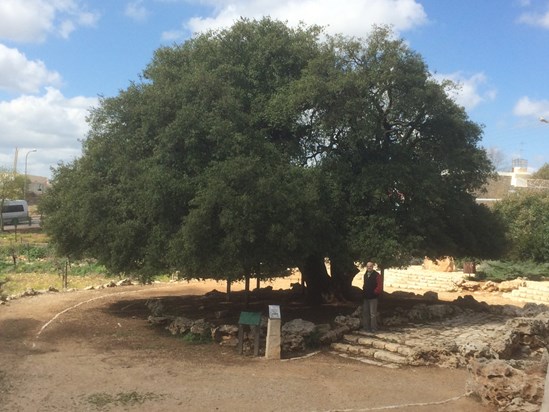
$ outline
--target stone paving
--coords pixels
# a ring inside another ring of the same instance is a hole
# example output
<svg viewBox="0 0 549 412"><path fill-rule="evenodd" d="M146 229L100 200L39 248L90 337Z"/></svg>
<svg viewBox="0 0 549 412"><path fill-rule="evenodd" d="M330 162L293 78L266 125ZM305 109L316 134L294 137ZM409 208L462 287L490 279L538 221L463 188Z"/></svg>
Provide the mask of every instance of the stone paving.
<svg viewBox="0 0 549 412"><path fill-rule="evenodd" d="M515 353L511 356L505 352L504 346L509 344L510 320L523 316L535 316L538 312L549 311L543 304L549 304L549 282L524 281L517 289L504 293L495 291L494 295L502 298L509 304L475 307L455 305L445 306L432 303L428 308L435 313L428 316L421 312L427 305L418 305L419 309L412 309L400 314L401 318L393 322L394 313L381 321L385 324L380 331L373 333L356 330L345 334L340 341L331 345L332 353L338 355L374 365L393 368L430 365L445 367L466 367L472 358L498 359L504 357L517 358L511 362L520 363L521 353ZM426 291L436 292L460 292L459 286L468 275L458 272L440 272L424 270L419 266L404 270L392 269L385 272L384 284L387 289L420 294ZM525 358L532 355L537 356L536 349L531 354L524 344ZM522 308L525 304L533 309L533 314ZM474 292L468 300L474 304Z"/></svg>
<svg viewBox="0 0 549 412"><path fill-rule="evenodd" d="M460 272L440 272L427 270L423 270L420 265L406 269L394 269L386 270L384 276L384 286L405 291L424 290L439 292L448 292L457 291L456 283L468 276Z"/></svg>
<svg viewBox="0 0 549 412"><path fill-rule="evenodd" d="M435 365L449 367L461 367L466 365L468 357L473 356L486 355L490 356L494 350L492 346L496 337L502 334L509 316L483 312L474 312L468 310L456 316L436 322L417 324L412 326L396 327L386 327L375 333L370 333L358 330L343 336L343 340L332 344L333 353L375 365L389 367Z"/></svg>
<svg viewBox="0 0 549 412"><path fill-rule="evenodd" d="M525 281L523 286L520 286L519 288L503 294L503 297L522 302L535 302L540 303L549 304L549 281L540 282L542 281Z"/></svg>
<svg viewBox="0 0 549 412"><path fill-rule="evenodd" d="M424 270L421 266L412 266L407 269L390 269L385 271L384 284L388 288L405 291L457 292L461 290L460 285L469 275L459 271L453 272L440 272L428 270ZM529 302L545 304L549 304L549 281L534 281L524 280L521 285L516 289L499 294L510 301L508 303L519 302ZM361 279L358 279L354 286L361 286Z"/></svg>

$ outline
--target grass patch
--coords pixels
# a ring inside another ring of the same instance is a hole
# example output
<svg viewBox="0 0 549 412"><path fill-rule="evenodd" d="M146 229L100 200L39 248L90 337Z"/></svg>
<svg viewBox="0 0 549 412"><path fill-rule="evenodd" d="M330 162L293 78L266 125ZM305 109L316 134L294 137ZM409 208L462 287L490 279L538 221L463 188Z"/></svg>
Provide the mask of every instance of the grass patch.
<svg viewBox="0 0 549 412"><path fill-rule="evenodd" d="M4 393L8 393L13 388L11 384L9 382L6 374L4 371L0 370L0 394Z"/></svg>
<svg viewBox="0 0 549 412"><path fill-rule="evenodd" d="M86 397L85 401L89 404L100 410L110 406L132 406L138 404L142 404L148 401L154 401L163 399L164 395L155 394L150 392L142 394L135 391L130 392L123 392L113 395L103 392L90 395Z"/></svg>
<svg viewBox="0 0 549 412"><path fill-rule="evenodd" d="M8 295L15 295L23 292L28 289L42 290L47 289L52 286L60 290L63 288L61 276L57 274L30 272L28 273L20 273L0 274L0 283L5 282L1 288L2 293ZM100 285L108 282L108 280L104 275L96 274L98 275L72 276L68 276L68 288L82 289L88 286Z"/></svg>
<svg viewBox="0 0 549 412"><path fill-rule="evenodd" d="M208 344L212 342L212 338L210 334L198 334L189 332L183 335L180 335L182 341L188 344L195 345Z"/></svg>
<svg viewBox="0 0 549 412"><path fill-rule="evenodd" d="M67 288L81 289L90 286L102 285L113 279L104 266L100 265L93 259L82 260L68 263L67 259L56 257L52 248L48 245L46 236L41 233L26 234L20 238L21 242L14 242L12 234L0 233L0 296L18 295L28 289L43 290L53 287L60 290L64 288L62 275L67 269L68 281Z"/></svg>
<svg viewBox="0 0 549 412"><path fill-rule="evenodd" d="M43 245L49 242L48 236L44 233L40 231L35 232L18 232L16 237L15 233L7 232L0 232L0 246L8 244L14 242L21 244L39 244Z"/></svg>

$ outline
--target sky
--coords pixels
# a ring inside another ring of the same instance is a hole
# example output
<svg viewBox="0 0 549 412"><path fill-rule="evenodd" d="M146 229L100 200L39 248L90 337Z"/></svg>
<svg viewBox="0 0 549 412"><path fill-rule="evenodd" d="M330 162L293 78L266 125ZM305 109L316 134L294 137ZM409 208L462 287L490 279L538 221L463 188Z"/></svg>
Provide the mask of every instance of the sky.
<svg viewBox="0 0 549 412"><path fill-rule="evenodd" d="M366 38L374 25L390 25L398 36L423 57L432 75L438 79L449 79L459 84L459 91L451 96L465 108L471 120L483 125L483 137L480 145L492 153L499 170L511 169L512 159L526 159L530 170L534 171L549 161L549 0L232 0L0 0L0 167L39 176L52 177L51 168L81 157L81 143L86 137L88 129L86 118L90 108L98 105L98 98L115 96L133 82L137 82L158 47L184 42L200 31L229 27L241 17L260 19L265 16L284 21L293 26L301 22L324 26L328 33Z"/></svg>

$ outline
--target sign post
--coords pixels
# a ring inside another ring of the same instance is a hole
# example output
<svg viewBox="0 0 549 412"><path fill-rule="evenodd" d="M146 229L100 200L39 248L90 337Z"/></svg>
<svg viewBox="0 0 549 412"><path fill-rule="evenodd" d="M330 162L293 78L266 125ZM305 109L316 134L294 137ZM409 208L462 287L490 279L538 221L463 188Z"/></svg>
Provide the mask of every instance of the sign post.
<svg viewBox="0 0 549 412"><path fill-rule="evenodd" d="M248 325L252 329L254 336L254 355L257 356L259 355L259 342L260 334L261 312L241 312L239 320L238 343L238 350L239 354L243 353L244 327L244 325Z"/></svg>
<svg viewBox="0 0 549 412"><path fill-rule="evenodd" d="M281 321L280 306L276 305L269 305L269 316L267 328L266 346L265 355L267 359L281 359Z"/></svg>

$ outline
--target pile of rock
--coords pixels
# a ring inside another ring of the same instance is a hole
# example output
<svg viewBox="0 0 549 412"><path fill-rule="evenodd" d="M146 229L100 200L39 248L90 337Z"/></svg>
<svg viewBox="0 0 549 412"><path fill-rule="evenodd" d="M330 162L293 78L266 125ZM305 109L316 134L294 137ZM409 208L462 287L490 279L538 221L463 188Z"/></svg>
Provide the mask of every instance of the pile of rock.
<svg viewBox="0 0 549 412"><path fill-rule="evenodd" d="M467 385L467 390L486 403L496 405L500 411L538 411L543 397L544 382L548 359L547 345L549 341L549 306L528 303L522 308L510 305L491 305L477 301L471 296L460 297L450 304L434 301L436 294L428 299L407 309L397 308L382 320L383 329L374 336L366 336L358 332L361 322L361 307L349 316L337 316L331 325L327 324L318 325L298 318L284 323L281 330L282 353L303 353L324 344L332 344L332 349L338 345L348 352L354 343L371 346L357 350L353 353L370 354L378 360L412 366L427 365L467 368L470 374ZM221 345L238 346L238 325L213 325L201 319L196 320L165 315L161 300L151 300L146 303L151 313L149 322L164 325L169 332L175 335L191 333L209 337ZM244 334L243 347L247 354L252 352L254 336L251 332ZM264 315L260 325L260 349L264 347L268 319Z"/></svg>
<svg viewBox="0 0 549 412"><path fill-rule="evenodd" d="M53 286L50 286L46 289L42 289L36 290L32 288L29 288L19 294L15 294L7 296L3 299L0 295L0 304L4 304L9 301L21 298L33 296L50 293L58 293L60 289L58 289ZM118 287L123 286L130 286L134 284L131 279L127 278L117 281L111 280L111 281L101 285L91 286L84 288L84 290L98 290L106 288ZM73 292L79 290L74 288L70 288L65 290L65 292Z"/></svg>
<svg viewBox="0 0 549 412"><path fill-rule="evenodd" d="M383 320L384 330L374 336L356 332L344 336L345 343L332 344L334 350L342 352L347 357L352 354L361 358L370 356L377 361L394 362L400 365L436 365L442 367L466 367L470 374L467 385L469 392L476 395L485 403L497 406L499 411L538 411L542 400L548 361L547 347L549 340L549 306L528 303L522 308L510 305L489 305L475 300L469 295L456 300L453 304L418 304L406 310L397 308L391 316Z"/></svg>
<svg viewBox="0 0 549 412"><path fill-rule="evenodd" d="M544 394L544 384L549 358L547 348L549 333L549 307L531 305L526 307L522 314L527 316L515 317L507 321L501 332L487 349L485 356L472 358L468 365L470 376L468 384L469 390L478 395L483 401L498 406L499 411L538 411Z"/></svg>
<svg viewBox="0 0 549 412"><path fill-rule="evenodd" d="M459 279L453 282L455 286L458 291L474 291L497 292L510 292L520 288L526 286L526 279L519 277L512 280L507 281L503 281L498 283L492 281L480 282L472 280L463 279Z"/></svg>
<svg viewBox="0 0 549 412"><path fill-rule="evenodd" d="M28 288L24 291L18 294L8 295L9 296L0 295L0 305L5 304L9 301L21 298L26 297L34 296L47 293L56 293L60 291L51 285L47 289L41 290L36 290L32 288Z"/></svg>
<svg viewBox="0 0 549 412"><path fill-rule="evenodd" d="M214 342L224 345L236 347L238 343L238 334L239 326L235 324L228 324L214 325L202 319L194 320L184 317L165 314L162 301L158 299L147 300L146 305L152 314L148 317L149 323L163 326L173 335L185 335L190 334L211 338ZM281 328L281 351L288 353L305 351L322 343L332 341L326 337L334 333L328 324L317 325L302 319L295 319L283 324ZM253 327L244 326L243 349L245 353L251 353L253 349L254 336ZM265 343L268 319L266 316L262 316L260 324L260 348L265 348ZM342 334L349 331L350 327L344 327L338 337ZM337 338L335 334L333 339Z"/></svg>

